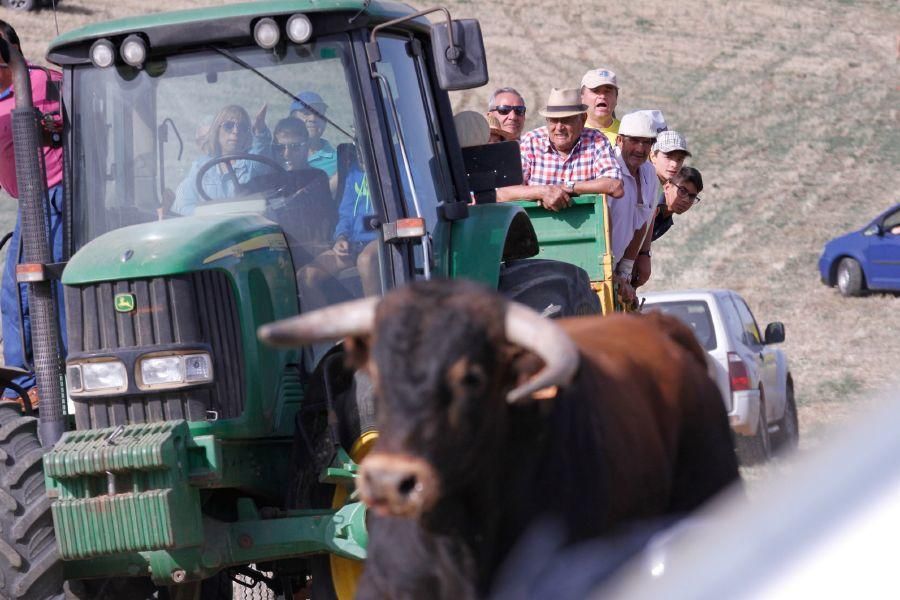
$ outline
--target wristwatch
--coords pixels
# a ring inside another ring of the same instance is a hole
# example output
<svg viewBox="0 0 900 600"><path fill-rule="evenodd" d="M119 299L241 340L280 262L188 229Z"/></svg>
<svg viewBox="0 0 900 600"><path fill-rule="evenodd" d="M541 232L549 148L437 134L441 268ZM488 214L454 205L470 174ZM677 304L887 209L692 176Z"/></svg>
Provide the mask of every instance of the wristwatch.
<svg viewBox="0 0 900 600"><path fill-rule="evenodd" d="M566 193L573 194L575 193L575 182L571 181L568 181L565 186Z"/></svg>
<svg viewBox="0 0 900 600"><path fill-rule="evenodd" d="M651 251L649 250L643 251L645 250L640 250L638 254L644 256L651 257Z"/></svg>

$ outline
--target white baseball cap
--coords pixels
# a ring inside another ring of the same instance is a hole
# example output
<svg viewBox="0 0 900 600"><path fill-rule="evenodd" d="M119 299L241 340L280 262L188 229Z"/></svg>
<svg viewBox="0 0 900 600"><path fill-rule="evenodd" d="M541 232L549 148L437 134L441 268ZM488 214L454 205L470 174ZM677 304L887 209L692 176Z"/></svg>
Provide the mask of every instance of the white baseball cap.
<svg viewBox="0 0 900 600"><path fill-rule="evenodd" d="M636 111L624 115L621 120L618 132L619 135L631 137L650 138L657 138L656 124L653 118L648 111Z"/></svg>
<svg viewBox="0 0 900 600"><path fill-rule="evenodd" d="M581 85L590 89L596 88L603 85L612 85L618 89L617 78L615 73L605 68L598 68L586 72L581 81Z"/></svg>
<svg viewBox="0 0 900 600"><path fill-rule="evenodd" d="M654 128L658 134L667 130L667 125L663 113L659 110L652 109L654 110L649 110L635 111L638 112L642 112L648 114L652 119L654 124Z"/></svg>

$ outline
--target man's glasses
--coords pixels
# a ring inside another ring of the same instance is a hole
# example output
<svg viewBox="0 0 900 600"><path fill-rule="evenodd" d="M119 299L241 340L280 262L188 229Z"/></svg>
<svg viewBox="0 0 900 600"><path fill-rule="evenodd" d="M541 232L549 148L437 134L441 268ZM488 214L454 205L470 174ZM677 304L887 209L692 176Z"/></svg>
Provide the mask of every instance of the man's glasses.
<svg viewBox="0 0 900 600"><path fill-rule="evenodd" d="M249 133L250 129L249 125L236 121L231 120L222 122L221 129L230 134L236 131L240 134L244 134Z"/></svg>
<svg viewBox="0 0 900 600"><path fill-rule="evenodd" d="M695 203L700 202L701 198L700 198L699 194L694 194L690 193L688 189L676 183L669 181L676 187L678 196L687 197L690 201Z"/></svg>
<svg viewBox="0 0 900 600"><path fill-rule="evenodd" d="M286 149L292 152L304 149L308 146L306 142L297 142L295 143L285 143L287 144L273 143L272 148L275 153L283 153Z"/></svg>
<svg viewBox="0 0 900 600"><path fill-rule="evenodd" d="M524 116L526 112L526 106L520 106L500 105L494 107L489 110L492 111L497 111L500 115L505 116L514 111L517 116Z"/></svg>

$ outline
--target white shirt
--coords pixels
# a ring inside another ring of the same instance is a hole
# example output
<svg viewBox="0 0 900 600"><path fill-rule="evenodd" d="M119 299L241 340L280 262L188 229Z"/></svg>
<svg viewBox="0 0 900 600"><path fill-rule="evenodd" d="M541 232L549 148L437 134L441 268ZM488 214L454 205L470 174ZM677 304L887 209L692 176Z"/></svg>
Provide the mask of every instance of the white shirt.
<svg viewBox="0 0 900 600"><path fill-rule="evenodd" d="M607 197L611 222L611 230L613 261L614 265L618 263L634 236L635 231L643 227L652 216L659 201L659 185L654 166L648 161L642 164L638 173L641 185L641 198L638 200L637 183L626 165L621 153L621 148L617 146L613 154L620 165L623 177L624 193L620 198Z"/></svg>

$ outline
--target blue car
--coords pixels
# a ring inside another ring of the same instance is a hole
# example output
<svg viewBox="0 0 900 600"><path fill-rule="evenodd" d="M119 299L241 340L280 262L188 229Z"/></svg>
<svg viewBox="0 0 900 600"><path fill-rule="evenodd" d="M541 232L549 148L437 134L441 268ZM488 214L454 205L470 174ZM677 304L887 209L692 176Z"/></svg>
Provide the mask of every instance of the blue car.
<svg viewBox="0 0 900 600"><path fill-rule="evenodd" d="M857 296L867 290L876 291L900 291L900 204L896 204L873 220L861 230L843 235L826 243L818 264L822 282L829 286L837 286L843 296Z"/></svg>

